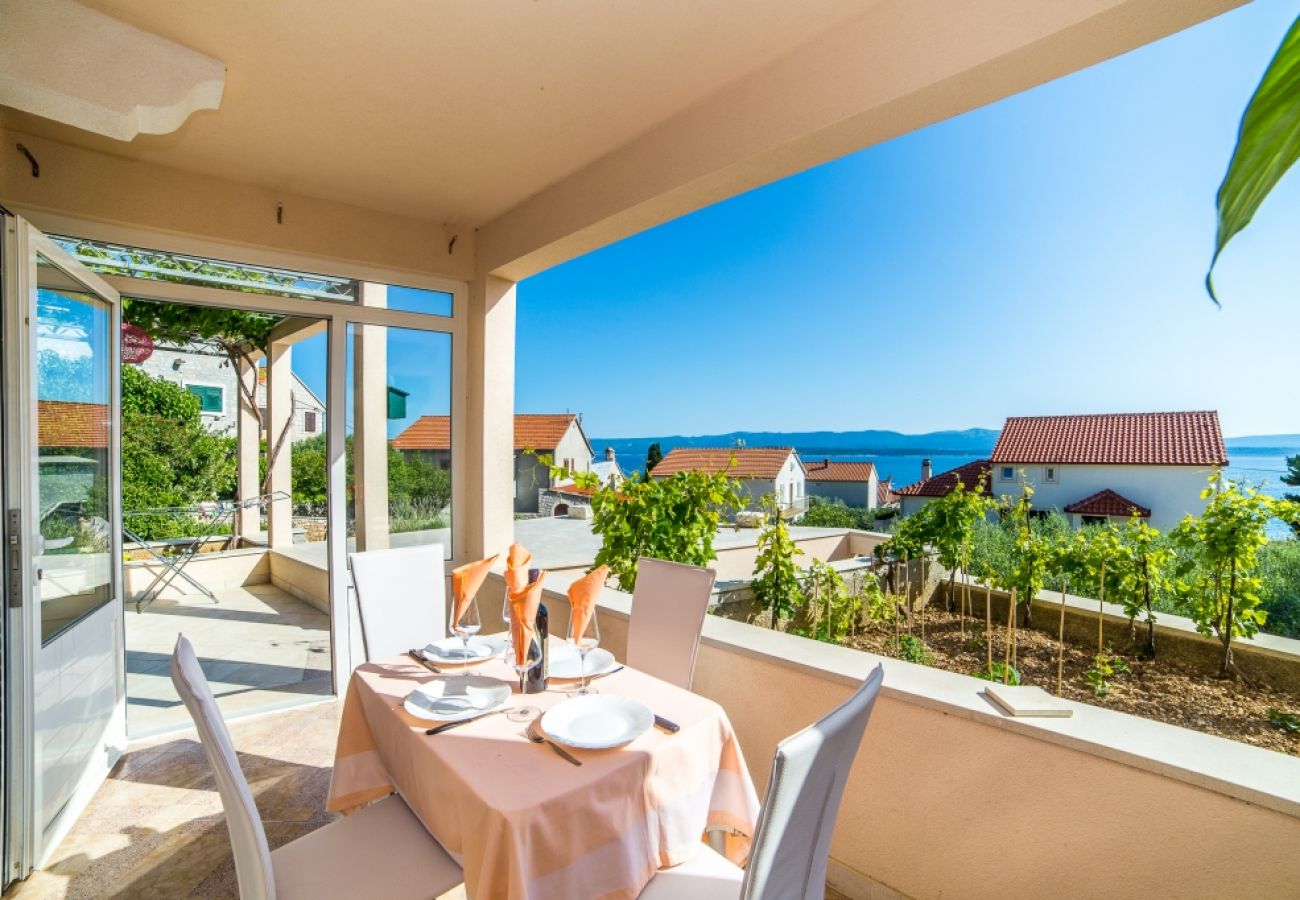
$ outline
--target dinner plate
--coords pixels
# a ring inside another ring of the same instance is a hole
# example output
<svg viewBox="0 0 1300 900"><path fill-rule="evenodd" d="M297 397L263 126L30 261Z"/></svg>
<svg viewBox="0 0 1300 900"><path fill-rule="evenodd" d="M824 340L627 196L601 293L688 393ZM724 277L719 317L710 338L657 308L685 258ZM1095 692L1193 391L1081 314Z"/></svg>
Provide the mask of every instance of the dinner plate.
<svg viewBox="0 0 1300 900"><path fill-rule="evenodd" d="M645 733L653 726L654 714L647 706L633 699L613 694L590 694L576 697L554 706L543 715L540 726L543 732L555 742L579 749L608 749L623 746Z"/></svg>
<svg viewBox="0 0 1300 900"><path fill-rule="evenodd" d="M470 664L482 662L502 654L506 646L504 638L497 635L474 635L468 642L468 656L463 640L455 636L443 639L427 645L423 652L426 658L436 663L445 664Z"/></svg>
<svg viewBox="0 0 1300 900"><path fill-rule="evenodd" d="M550 678L567 679L578 679L582 676L581 659L576 647L568 642L552 647L548 663L548 674ZM588 652L585 665L585 673L587 677L598 675L616 668L618 664L611 652L602 648L595 648Z"/></svg>
<svg viewBox="0 0 1300 900"><path fill-rule="evenodd" d="M456 721L473 717L501 706L511 695L511 686L500 679L476 674L468 674L435 679L419 686L405 697L404 708L411 715L424 720L441 722Z"/></svg>

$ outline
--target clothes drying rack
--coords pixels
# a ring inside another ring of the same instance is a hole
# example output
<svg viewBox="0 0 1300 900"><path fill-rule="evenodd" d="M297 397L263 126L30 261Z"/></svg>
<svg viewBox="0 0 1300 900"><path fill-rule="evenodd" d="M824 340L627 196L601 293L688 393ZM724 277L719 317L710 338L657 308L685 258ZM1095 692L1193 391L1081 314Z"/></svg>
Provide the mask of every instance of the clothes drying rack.
<svg viewBox="0 0 1300 900"><path fill-rule="evenodd" d="M208 541L217 536L223 526L233 522L235 512L254 508L265 511L273 501L290 499L288 493L279 491L240 501L223 501L184 506L176 506L139 509L123 513L124 522L144 516L168 516L183 517L199 525L199 530L177 555L169 555L159 551L168 544L164 541L147 541L124 523L123 532L127 540L137 545L162 567L148 587L135 601L137 613L142 613L168 587L180 578L215 603L219 602L215 594L198 580L183 569L200 554Z"/></svg>

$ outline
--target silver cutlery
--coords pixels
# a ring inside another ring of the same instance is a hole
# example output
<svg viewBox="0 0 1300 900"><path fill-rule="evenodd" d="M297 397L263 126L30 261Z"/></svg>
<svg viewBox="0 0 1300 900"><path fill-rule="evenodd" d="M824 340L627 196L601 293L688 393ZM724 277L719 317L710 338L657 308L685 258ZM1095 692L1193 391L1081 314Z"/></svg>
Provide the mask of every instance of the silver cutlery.
<svg viewBox="0 0 1300 900"><path fill-rule="evenodd" d="M623 670L626 666L620 665L615 668L602 673L587 676L587 681L596 680L602 678L607 677Z"/></svg>
<svg viewBox="0 0 1300 900"><path fill-rule="evenodd" d="M563 748L540 733L536 720L527 727L526 734L530 741L535 743L547 745L565 760L576 766L581 766L582 762Z"/></svg>
<svg viewBox="0 0 1300 900"><path fill-rule="evenodd" d="M425 735L433 735L498 714L503 713L508 711L509 707L503 707L468 718L454 721L427 729Z"/></svg>
<svg viewBox="0 0 1300 900"><path fill-rule="evenodd" d="M670 733L677 733L680 729L679 725L664 717L656 714L654 720L655 725Z"/></svg>
<svg viewBox="0 0 1300 900"><path fill-rule="evenodd" d="M436 674L442 674L442 670L426 658L417 649L412 649L408 651L407 655L412 659L430 671Z"/></svg>

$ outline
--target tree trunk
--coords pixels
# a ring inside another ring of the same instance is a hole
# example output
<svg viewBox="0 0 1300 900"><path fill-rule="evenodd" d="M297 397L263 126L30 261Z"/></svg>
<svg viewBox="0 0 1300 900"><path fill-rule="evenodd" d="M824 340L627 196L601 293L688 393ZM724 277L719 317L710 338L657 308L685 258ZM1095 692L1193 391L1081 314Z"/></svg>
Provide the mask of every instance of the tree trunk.
<svg viewBox="0 0 1300 900"><path fill-rule="evenodd" d="M1225 626L1222 630L1221 637L1223 648L1223 657L1221 665L1220 677L1224 678L1231 677L1235 672L1235 662L1233 658L1232 641L1235 619L1235 611L1234 604L1237 575L1235 558L1230 565L1230 575L1224 621Z"/></svg>
<svg viewBox="0 0 1300 900"><path fill-rule="evenodd" d="M1103 561L1101 565L1100 573L1099 596L1098 619L1098 648L1097 652L1100 656L1104 651L1104 608L1105 586L1105 562Z"/></svg>
<svg viewBox="0 0 1300 900"><path fill-rule="evenodd" d="M1066 599L1068 587L1068 578L1063 583L1061 594L1060 619L1059 621L1058 640L1057 695L1060 696L1062 692L1063 682L1064 636L1064 630L1066 607Z"/></svg>
<svg viewBox="0 0 1300 900"><path fill-rule="evenodd" d="M986 582L986 624L985 631L987 647L987 657L988 671L991 675L992 670L993 656L993 633L991 623L991 584Z"/></svg>
<svg viewBox="0 0 1300 900"><path fill-rule="evenodd" d="M1154 659L1156 655L1156 641L1155 622L1152 610L1152 600L1149 567L1149 560L1144 556L1142 562L1143 584L1143 599L1146 617L1147 633L1145 652L1149 658Z"/></svg>
<svg viewBox="0 0 1300 900"><path fill-rule="evenodd" d="M1016 610L1016 594L1014 586L1010 591L1004 662L1003 684L1007 683L1012 662L1013 646L1013 635L1015 626Z"/></svg>

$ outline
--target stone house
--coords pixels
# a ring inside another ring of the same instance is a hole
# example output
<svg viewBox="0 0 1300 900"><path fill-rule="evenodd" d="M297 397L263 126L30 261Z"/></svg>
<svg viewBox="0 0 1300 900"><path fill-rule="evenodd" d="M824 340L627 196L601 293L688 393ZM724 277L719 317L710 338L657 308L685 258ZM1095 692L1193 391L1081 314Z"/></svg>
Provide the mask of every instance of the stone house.
<svg viewBox="0 0 1300 900"><path fill-rule="evenodd" d="M805 462L807 496L842 501L846 506L873 509L880 505L881 492L878 474L873 463L869 461L851 462L832 461L825 458L815 462Z"/></svg>
<svg viewBox="0 0 1300 900"><path fill-rule="evenodd" d="M562 466L572 472L588 472L593 470L592 448L583 430L580 415L566 414L516 414L514 418L514 476L515 488L514 511L518 513L537 513L539 509L539 492L553 487L549 464L539 457L548 457L553 465ZM419 418L393 439L392 446L404 454L417 455L445 469L451 467L451 433L449 416L426 415Z"/></svg>
<svg viewBox="0 0 1300 900"><path fill-rule="evenodd" d="M214 434L235 435L240 396L236 376L226 355L212 343L202 342L182 347L156 346L151 355L137 367L151 376L173 382L200 398L202 423ZM324 433L326 405L296 374L292 374L291 390L293 411L293 429L291 438L294 443ZM264 422L267 405L265 367L258 367L257 401Z"/></svg>
<svg viewBox="0 0 1300 900"><path fill-rule="evenodd" d="M806 510L806 469L793 447L762 447L710 448L678 447L673 449L652 469L651 478L662 479L683 471L726 472L740 482L742 494L747 498L749 509L758 509L765 494L775 496L784 514L795 516Z"/></svg>

